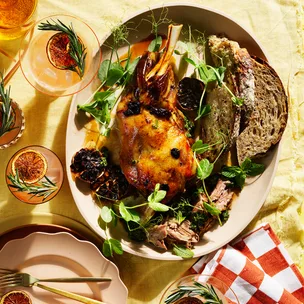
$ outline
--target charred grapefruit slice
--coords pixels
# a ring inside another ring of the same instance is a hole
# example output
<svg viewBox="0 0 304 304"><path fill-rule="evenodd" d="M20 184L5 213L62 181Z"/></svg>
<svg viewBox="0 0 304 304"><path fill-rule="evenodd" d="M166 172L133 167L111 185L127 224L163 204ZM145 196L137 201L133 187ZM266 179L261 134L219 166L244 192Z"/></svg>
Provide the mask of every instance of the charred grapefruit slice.
<svg viewBox="0 0 304 304"><path fill-rule="evenodd" d="M23 181L30 184L34 183L38 181L46 174L47 168L47 162L44 156L40 153L34 150L24 150L17 154L14 158L12 162L12 171L15 176L18 169L18 174Z"/></svg>
<svg viewBox="0 0 304 304"><path fill-rule="evenodd" d="M61 32L52 36L49 40L46 49L48 58L50 62L55 68L64 70L65 69L69 69L77 66L75 60L71 57L70 52L70 41L69 36L65 33L61 33Z"/></svg>
<svg viewBox="0 0 304 304"><path fill-rule="evenodd" d="M17 290L19 291L11 291L5 294L1 299L1 300L0 304L32 304L32 302L29 296L26 292Z"/></svg>

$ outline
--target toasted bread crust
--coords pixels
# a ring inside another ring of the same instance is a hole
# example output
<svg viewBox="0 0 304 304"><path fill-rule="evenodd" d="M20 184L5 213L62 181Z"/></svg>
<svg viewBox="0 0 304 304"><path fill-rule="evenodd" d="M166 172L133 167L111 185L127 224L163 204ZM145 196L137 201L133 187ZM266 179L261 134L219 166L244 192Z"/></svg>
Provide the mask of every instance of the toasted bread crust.
<svg viewBox="0 0 304 304"><path fill-rule="evenodd" d="M287 124L288 112L288 102L284 87L279 77L272 67L265 61L259 58L253 57L253 66L255 81L255 108L251 115L247 126L239 136L236 142L238 161L240 165L247 157L251 159L261 157L273 146L280 140Z"/></svg>

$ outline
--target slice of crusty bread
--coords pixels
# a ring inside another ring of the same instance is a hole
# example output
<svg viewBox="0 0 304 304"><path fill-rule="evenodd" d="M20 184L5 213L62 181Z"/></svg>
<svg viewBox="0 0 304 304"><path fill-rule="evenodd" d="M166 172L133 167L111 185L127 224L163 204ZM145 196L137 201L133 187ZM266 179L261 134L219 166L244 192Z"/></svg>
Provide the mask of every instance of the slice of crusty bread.
<svg viewBox="0 0 304 304"><path fill-rule="evenodd" d="M234 88L234 94L238 97L243 99L243 106L241 107L243 114L242 121L242 125L247 125L248 119L249 119L254 108L254 86L253 63L247 49L241 48L237 42L230 40L225 37L220 37L213 35L208 38L208 43L211 55L212 58L216 66L224 65L226 68L225 76L224 80Z"/></svg>
<svg viewBox="0 0 304 304"><path fill-rule="evenodd" d="M251 113L254 107L254 81L252 67L252 61L250 56L246 49L241 48L237 42L231 41L224 37L218 37L213 35L208 38L208 45L213 62L217 66L224 65L226 68L224 80L227 86L236 96L244 99L244 105L242 108L247 114ZM234 105L232 101L231 96L227 90L223 87L215 86L216 87L207 93L206 104L211 105L211 113L202 119L202 138L205 143L213 144L220 139L219 134L224 135L227 150L233 146L239 133L240 127L241 109ZM213 146L213 150L204 154L203 157L207 157L210 161L214 161L223 147L223 143Z"/></svg>
<svg viewBox="0 0 304 304"><path fill-rule="evenodd" d="M202 138L203 142L212 145L213 150L204 153L203 157L208 158L210 162L213 162L219 154L225 142L228 149L234 143L239 133L240 116L240 112L238 108L234 106L231 101L231 97L228 92L225 88L217 86L207 94L206 103L211 106L211 112L207 116L203 117L202 122ZM230 89L234 90L232 87Z"/></svg>
<svg viewBox="0 0 304 304"><path fill-rule="evenodd" d="M283 133L287 123L288 111L288 103L286 94L282 83L279 77L272 67L268 63L261 59L255 57L252 59L253 63L253 67L255 83L255 89L254 93L255 103L255 107L248 122L247 126L238 137L236 143L238 161L240 165L247 157L252 159L262 156L274 145L281 139Z"/></svg>

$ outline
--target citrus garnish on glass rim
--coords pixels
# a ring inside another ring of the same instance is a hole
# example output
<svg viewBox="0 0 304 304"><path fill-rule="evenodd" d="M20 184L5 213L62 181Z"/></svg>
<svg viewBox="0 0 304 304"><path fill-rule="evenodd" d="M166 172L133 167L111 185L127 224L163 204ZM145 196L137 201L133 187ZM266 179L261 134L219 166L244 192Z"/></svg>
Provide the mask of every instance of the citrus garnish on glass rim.
<svg viewBox="0 0 304 304"><path fill-rule="evenodd" d="M12 165L12 171L15 176L17 170L21 179L25 182L29 184L35 183L45 176L47 169L47 162L45 158L41 153L34 150L26 150L17 154L13 160Z"/></svg>
<svg viewBox="0 0 304 304"><path fill-rule="evenodd" d="M51 37L47 45L46 50L48 58L52 65L59 69L70 70L76 72L81 79L83 77L85 68L85 60L87 53L86 48L81 40L76 33L73 27L72 23L68 26L59 20L56 21L52 20L53 24L47 20L44 24L43 21L38 27L39 30L50 31L54 31L59 32Z"/></svg>
<svg viewBox="0 0 304 304"><path fill-rule="evenodd" d="M1 304L32 304L31 298L29 296L26 292L18 290L14 290L16 291L11 291L2 296L0 303Z"/></svg>

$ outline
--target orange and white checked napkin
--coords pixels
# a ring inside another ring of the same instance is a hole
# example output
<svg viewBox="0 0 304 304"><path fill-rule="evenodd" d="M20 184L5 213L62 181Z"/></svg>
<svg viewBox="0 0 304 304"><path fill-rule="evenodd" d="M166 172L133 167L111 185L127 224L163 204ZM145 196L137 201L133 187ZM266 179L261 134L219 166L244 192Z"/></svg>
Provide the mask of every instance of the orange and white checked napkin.
<svg viewBox="0 0 304 304"><path fill-rule="evenodd" d="M263 224L262 226L244 236L232 244L226 246L217 251L201 258L192 268L193 273L200 273L216 277L224 282L235 292L240 304L299 304L304 303L304 279L282 244L271 228L269 224ZM235 299L228 290L225 295L230 300Z"/></svg>

